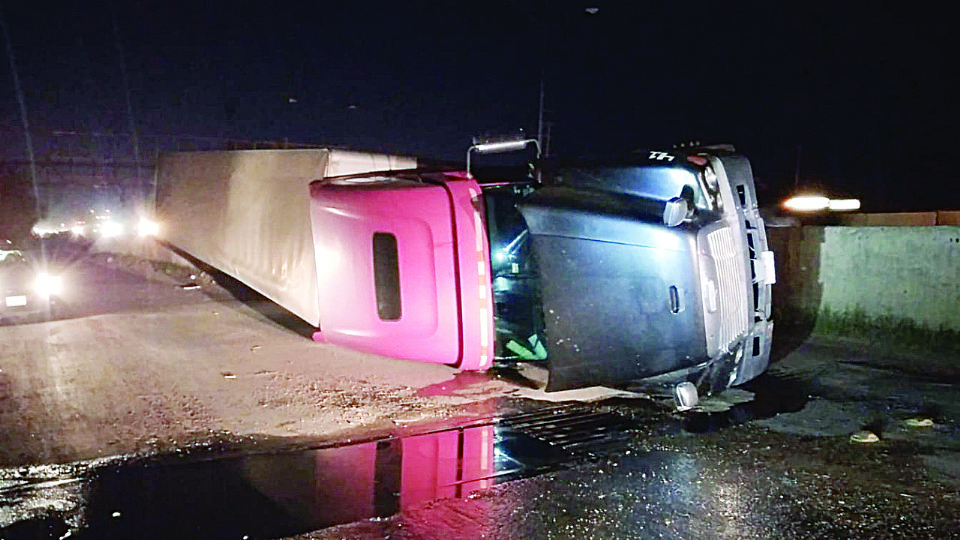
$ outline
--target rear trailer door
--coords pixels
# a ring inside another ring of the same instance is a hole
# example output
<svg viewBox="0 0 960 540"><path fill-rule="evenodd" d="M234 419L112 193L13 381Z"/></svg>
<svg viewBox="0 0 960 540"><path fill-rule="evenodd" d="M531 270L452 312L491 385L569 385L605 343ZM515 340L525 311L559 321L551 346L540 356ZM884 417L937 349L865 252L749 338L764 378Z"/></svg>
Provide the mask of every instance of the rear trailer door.
<svg viewBox="0 0 960 540"><path fill-rule="evenodd" d="M456 365L462 369L483 370L492 365L493 339L493 316L489 270L489 252L482 218L479 186L473 180L440 175L429 178L407 175L403 177L376 177L331 179L310 183L310 213L316 255L321 327L315 339L401 359Z"/></svg>
<svg viewBox="0 0 960 540"><path fill-rule="evenodd" d="M547 347L550 359L549 391L597 385L622 386L631 381L695 365L707 356L700 303L696 291L698 286L695 236L679 228L669 229L637 216L642 213L616 195L559 188L544 188L518 206L528 226L540 274Z"/></svg>

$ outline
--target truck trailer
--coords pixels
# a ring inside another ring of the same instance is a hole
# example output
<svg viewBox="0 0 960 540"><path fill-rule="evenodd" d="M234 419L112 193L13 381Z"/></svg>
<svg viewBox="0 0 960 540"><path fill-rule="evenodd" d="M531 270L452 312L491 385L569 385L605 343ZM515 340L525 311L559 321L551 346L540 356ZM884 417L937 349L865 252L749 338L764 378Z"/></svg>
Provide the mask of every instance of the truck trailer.
<svg viewBox="0 0 960 540"><path fill-rule="evenodd" d="M487 370L496 363L538 362L549 368L548 392L597 385L675 391L714 392L749 381L767 369L772 333L770 286L775 279L748 159L726 148L691 148L680 151L647 151L618 156L561 161L544 166L536 179L479 182L467 171L417 168L416 159L329 149L177 153L163 158L158 177L157 212L165 227L164 241L250 286L317 328L313 339L410 361L448 364L463 370Z"/></svg>

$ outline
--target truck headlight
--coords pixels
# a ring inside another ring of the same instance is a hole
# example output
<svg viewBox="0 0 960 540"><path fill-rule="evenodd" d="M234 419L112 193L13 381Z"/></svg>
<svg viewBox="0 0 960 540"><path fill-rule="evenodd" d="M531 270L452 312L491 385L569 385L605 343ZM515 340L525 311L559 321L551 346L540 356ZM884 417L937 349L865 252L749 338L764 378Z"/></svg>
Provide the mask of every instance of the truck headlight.
<svg viewBox="0 0 960 540"><path fill-rule="evenodd" d="M55 276L45 272L40 272L35 280L34 287L36 292L43 297L48 297L61 294L63 287L63 279L59 276Z"/></svg>
<svg viewBox="0 0 960 540"><path fill-rule="evenodd" d="M138 235L142 237L154 236L158 236L160 231L160 227L158 222L145 218L141 218L138 224Z"/></svg>

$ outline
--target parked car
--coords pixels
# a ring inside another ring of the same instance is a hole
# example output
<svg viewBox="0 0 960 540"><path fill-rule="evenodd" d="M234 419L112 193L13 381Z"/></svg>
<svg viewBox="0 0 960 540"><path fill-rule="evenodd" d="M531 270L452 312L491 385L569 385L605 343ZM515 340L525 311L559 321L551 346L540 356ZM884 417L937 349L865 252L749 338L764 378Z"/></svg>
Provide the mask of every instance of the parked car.
<svg viewBox="0 0 960 540"><path fill-rule="evenodd" d="M46 319L56 313L63 286L62 277L31 256L30 252L20 249L9 240L0 240L0 322L7 324L34 322Z"/></svg>

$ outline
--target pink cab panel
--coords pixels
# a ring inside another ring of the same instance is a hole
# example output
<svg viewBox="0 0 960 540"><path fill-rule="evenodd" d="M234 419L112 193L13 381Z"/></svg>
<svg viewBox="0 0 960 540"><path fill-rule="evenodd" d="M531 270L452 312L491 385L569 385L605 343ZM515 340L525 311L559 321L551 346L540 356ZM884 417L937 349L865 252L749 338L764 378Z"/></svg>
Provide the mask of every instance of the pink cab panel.
<svg viewBox="0 0 960 540"><path fill-rule="evenodd" d="M430 184L413 175L371 175L311 182L310 214L316 255L320 312L320 330L314 337L319 340L401 359L458 365L462 369L486 369L492 363L493 329L488 250L479 204L479 188L474 181L436 175Z"/></svg>

